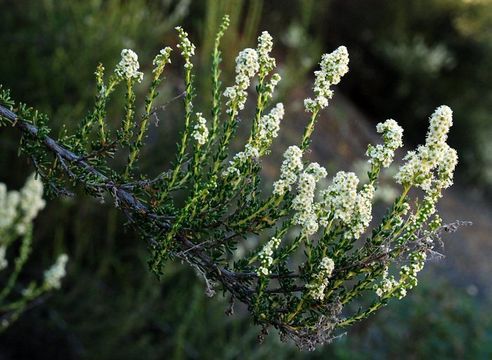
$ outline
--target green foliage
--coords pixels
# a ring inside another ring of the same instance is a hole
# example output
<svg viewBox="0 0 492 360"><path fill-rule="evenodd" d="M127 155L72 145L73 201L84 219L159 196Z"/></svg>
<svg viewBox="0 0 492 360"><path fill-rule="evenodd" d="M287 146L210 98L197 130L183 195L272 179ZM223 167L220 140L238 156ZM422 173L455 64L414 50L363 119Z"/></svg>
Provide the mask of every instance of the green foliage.
<svg viewBox="0 0 492 360"><path fill-rule="evenodd" d="M35 1L22 0L3 5L0 17L0 44L5 53L0 60L0 66L3 70L2 82L11 84L20 98L34 102L43 110L49 112L55 122L63 122L72 127L71 119L80 119L84 114L86 105L94 96L92 75L99 62L110 64L117 60L117 56L122 48L138 46L144 55L154 52L165 33L187 14L190 1L182 0L157 2L144 0L123 1L119 0L90 0L58 1L47 0ZM123 99L119 99L117 105L123 105ZM29 73L29 80L24 76Z"/></svg>
<svg viewBox="0 0 492 360"><path fill-rule="evenodd" d="M138 57L131 49L124 49L113 73L106 76L102 64L97 68L95 105L73 135L64 130L54 141L45 116L22 104L13 104L5 91L0 99L3 123L22 130L21 153L30 158L52 194L67 193L66 188L79 185L89 194L102 200L108 195L125 214L130 225L148 242L151 251L150 270L162 277L165 261L175 258L183 259L204 276L209 294L218 289L228 292L232 299L245 303L264 334L270 326L279 330L282 339L291 338L299 347L311 350L331 340L335 331L364 319L384 306L393 297L401 298L418 283L416 276L444 230L454 230L460 223L442 228L439 217L432 217L442 190L450 186L457 159L455 150L446 145L447 132L452 123L452 111L443 105L434 112L425 144L406 156L407 162L394 178L402 185L401 194L381 222L362 244L358 244L372 218L372 201L380 170L391 164L396 149L402 146L402 130L393 119L377 126L384 143L368 147L369 165L368 184L358 187L359 180L354 174L338 172L329 188L320 191L320 201L315 200L316 183L326 175L326 170L317 163L303 164L302 155L308 149L319 113L333 96L332 85L337 85L348 70L348 54L345 46L323 56L315 78L314 97L305 100L305 109L310 114L298 147L293 145L285 152L279 180L274 183L272 194L265 197L262 190L259 159L267 153L277 133L285 109L281 103L272 106L271 100L280 76L274 73L276 62L270 55L273 43L267 31L259 36L257 50L248 48L240 52L236 60L235 84L222 91L220 77L220 42L230 18L224 16L212 52L212 103L207 108L212 117L212 130L210 135L204 118L194 102L196 91L192 59L196 48L181 27L177 27L179 40L178 47L184 62L184 124L173 165L152 178L138 171L137 162L147 132L165 65L169 62L170 48L163 49L154 59L151 85L148 89L143 115L137 114L135 88L145 75L139 71ZM257 75L257 100L249 137L244 149L229 160L229 149L248 96L248 90ZM107 121L107 107L112 93L119 85L125 88L125 110L120 125L114 126ZM251 252L239 258L237 251L242 239L256 236L259 242ZM362 296L372 299L366 308L350 313L349 303ZM409 189L421 187L426 194L422 200L411 200ZM123 170L114 160L118 154L129 154ZM304 253L301 264L291 264L297 252ZM400 274L398 279L388 273L390 269ZM228 100L220 101L220 93Z"/></svg>

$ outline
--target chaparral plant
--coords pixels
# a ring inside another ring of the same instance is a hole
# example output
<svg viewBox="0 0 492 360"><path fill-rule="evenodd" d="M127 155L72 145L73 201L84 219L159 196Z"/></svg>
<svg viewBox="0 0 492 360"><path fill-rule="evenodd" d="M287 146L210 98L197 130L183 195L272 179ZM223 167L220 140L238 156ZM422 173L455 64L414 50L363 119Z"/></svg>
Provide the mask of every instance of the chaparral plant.
<svg viewBox="0 0 492 360"><path fill-rule="evenodd" d="M27 180L25 186L19 191L7 191L6 185L0 182L0 322L0 333L6 329L30 306L41 300L42 295L61 286L61 280L65 275L65 267L69 257L65 254L61 254L53 265L43 273L44 277L42 282L31 281L26 284L21 284L19 278L32 250L33 228L32 223L39 211L45 207L45 202L42 197L43 191L43 183L31 175Z"/></svg>
<svg viewBox="0 0 492 360"><path fill-rule="evenodd" d="M181 27L176 28L179 39L178 50L184 62L184 128L178 141L175 159L170 165L163 164L161 173L152 178L140 172L138 164L152 118L157 110L155 103L165 68L175 55L170 47L163 48L154 60L152 74L141 73L137 54L128 48L121 51L121 60L111 72L99 65L95 73L97 86L94 106L72 134L63 129L57 137L51 135L46 116L25 105L14 102L6 89L0 92L0 125L16 127L22 134L20 153L30 159L50 195L67 194L70 187L80 187L98 199L110 198L150 247L149 269L158 276L162 276L167 260L179 259L194 267L205 279L208 292L223 291L233 300L244 303L264 334L272 327L279 331L283 339L291 339L301 348L311 349L332 339L345 329L375 312L393 298L402 299L417 283L417 276L445 230L454 230L460 223L444 226L435 209L443 191L452 184L458 154L445 142L452 123L452 110L446 106L439 106L431 116L425 143L407 153L395 177L400 193L378 224L372 224L372 208L380 171L393 163L396 150L402 147L403 130L395 120L389 119L376 126L382 142L368 146L366 154L370 169L363 182L352 172L328 173L321 164L307 162L306 155L319 115L333 97L333 88L349 70L349 54L344 46L322 56L315 78L312 96L304 101L306 116L304 132L297 143L285 149L279 175L272 185L263 183L261 162L279 133L285 109L283 104L271 102L280 77L271 53L273 44L270 34L263 32L258 38L257 47L241 50L236 59L234 83L227 87L222 86L220 42L230 20L225 17L216 35L211 72L212 94L200 94L196 89L193 60L195 46ZM125 110L119 128L112 128L108 123L107 105L119 86L126 92ZM241 151L232 155L229 150L240 120L252 129ZM135 87L145 76L151 79L142 112L136 108ZM255 112L249 118L244 110L248 99L255 96ZM123 167L112 159L120 153L128 159ZM362 298L367 307L356 309L351 305ZM243 246L246 239L257 241L253 249ZM209 98L212 103L200 109L197 104ZM329 186L321 186L327 176Z"/></svg>

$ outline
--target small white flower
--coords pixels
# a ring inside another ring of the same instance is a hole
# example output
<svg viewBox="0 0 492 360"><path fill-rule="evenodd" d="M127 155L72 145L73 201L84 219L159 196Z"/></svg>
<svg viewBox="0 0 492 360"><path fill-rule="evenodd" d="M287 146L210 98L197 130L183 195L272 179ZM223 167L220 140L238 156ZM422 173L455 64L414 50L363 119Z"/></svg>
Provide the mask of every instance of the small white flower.
<svg viewBox="0 0 492 360"><path fill-rule="evenodd" d="M417 275L424 267L425 261L427 257L426 252L418 250L410 255L410 264L402 266L399 273L399 280L397 280L392 276L388 276L388 269L387 267L383 273L381 282L374 287L377 296L382 297L394 297L401 299L407 295L407 291L415 287L418 282Z"/></svg>
<svg viewBox="0 0 492 360"><path fill-rule="evenodd" d="M430 117L430 124L426 140L427 145L437 144L441 144L446 142L448 133L453 123L453 118L452 120L453 112L447 105L443 105L438 107Z"/></svg>
<svg viewBox="0 0 492 360"><path fill-rule="evenodd" d="M305 286L308 290L308 295L313 299L323 301L325 296L325 290L329 283L329 279L333 272L335 266L334 262L331 258L327 257L323 257L318 267L318 271L312 278L312 280Z"/></svg>
<svg viewBox="0 0 492 360"><path fill-rule="evenodd" d="M11 191L7 192L6 186L0 183L0 239L2 233L13 229L16 235L24 235L29 226L39 212L44 208L46 204L42 197L43 195L43 185L41 181L35 178L34 174L27 179L23 188L19 191Z"/></svg>
<svg viewBox="0 0 492 360"><path fill-rule="evenodd" d="M320 70L315 71L315 81L313 91L314 89L315 96L314 100L309 98L304 101L306 111L313 113L328 106L328 102L333 96L333 92L330 87L339 83L341 79L348 71L349 55L345 46L341 46L331 53L323 55L320 64Z"/></svg>
<svg viewBox="0 0 492 360"><path fill-rule="evenodd" d="M192 134L192 136L197 142L200 146L205 144L207 141L209 132L206 124L206 120L202 115L202 113L198 112L200 113L196 113L197 118L197 122L194 127Z"/></svg>
<svg viewBox="0 0 492 360"><path fill-rule="evenodd" d="M359 183L358 177L352 172L339 171L335 176L331 185L326 189L321 192L321 205L326 211L326 219L331 215L334 219L338 219L343 223L348 224L352 219L354 213L357 200L357 187Z"/></svg>
<svg viewBox="0 0 492 360"><path fill-rule="evenodd" d="M293 219L295 224L301 225L302 233L308 236L315 234L319 227L318 218L315 208L314 202L316 183L322 178L326 176L326 170L317 163L310 163L299 177L298 186L298 193L292 202L292 207L296 212Z"/></svg>
<svg viewBox="0 0 492 360"><path fill-rule="evenodd" d="M387 269L383 274L383 277L381 281L375 288L376 295L379 297L382 297L387 295L393 292L399 285L399 283L393 276L389 277Z"/></svg>
<svg viewBox="0 0 492 360"><path fill-rule="evenodd" d="M259 70L258 54L256 50L247 47L246 49L242 50L236 58L236 72L235 85L227 88L224 92L224 96L228 98L227 105L227 113L230 114L234 111L233 106L237 107L238 110L243 110L247 97L247 90L250 85L250 79L254 77Z"/></svg>
<svg viewBox="0 0 492 360"><path fill-rule="evenodd" d="M314 176L316 183L327 176L327 172L325 168L321 166L316 162L313 162L308 165L305 170L306 173L311 174Z"/></svg>
<svg viewBox="0 0 492 360"><path fill-rule="evenodd" d="M184 69L190 70L193 66L191 61L191 57L195 55L195 46L188 37L188 33L184 31L183 27L178 26L174 28L178 33L179 40L180 40L177 46L181 51L181 55L182 55L185 61Z"/></svg>
<svg viewBox="0 0 492 360"><path fill-rule="evenodd" d="M257 135L255 139L253 139L254 143L258 145L262 150L266 150L271 144L273 139L277 137L280 127L280 122L284 115L284 107L282 103L277 103L268 114L263 115L260 119L258 123L258 128Z"/></svg>
<svg viewBox="0 0 492 360"><path fill-rule="evenodd" d="M269 55L272 50L273 46L273 40L271 36L267 31L263 31L261 35L258 38L258 44L257 48L259 67L259 76L263 77L275 68L276 64L275 59Z"/></svg>
<svg viewBox="0 0 492 360"><path fill-rule="evenodd" d="M345 236L353 238L357 238L361 236L365 231L369 225L372 219L372 204L374 196L375 190L374 186L370 184L367 184L362 187L362 189L357 193L356 204L354 211L352 222L348 230L346 231Z"/></svg>
<svg viewBox="0 0 492 360"><path fill-rule="evenodd" d="M301 225L304 234L308 235L312 235L318 230L317 217L314 212L313 205L316 181L314 176L305 172L304 172L299 176L298 189L298 193L292 202L292 207L296 212L293 219L295 224Z"/></svg>
<svg viewBox="0 0 492 360"><path fill-rule="evenodd" d="M375 189L371 184L364 185L360 191L357 191L359 180L357 176L352 172L339 171L335 176L331 185L320 193L321 200L317 207L320 211L320 225L327 226L330 219L337 220L344 226L345 230L344 236L352 238L357 238L362 235L372 220L372 205Z"/></svg>
<svg viewBox="0 0 492 360"><path fill-rule="evenodd" d="M453 176L456 166L458 162L458 156L456 150L452 148L445 144L442 149L442 157L440 162L438 166L438 175L436 181L436 187L444 189L450 187L453 183Z"/></svg>
<svg viewBox="0 0 492 360"><path fill-rule="evenodd" d="M259 150L254 145L250 144L246 144L244 151L237 153L229 163L229 167L223 172L224 176L228 176L232 175L239 176L241 173L239 167L244 164L251 160L259 158L260 154Z"/></svg>
<svg viewBox="0 0 492 360"><path fill-rule="evenodd" d="M156 71L167 64L171 63L170 55L172 51L172 48L168 47L165 48L160 50L159 54L156 55L153 61L154 71L153 69L154 73Z"/></svg>
<svg viewBox="0 0 492 360"><path fill-rule="evenodd" d="M55 263L49 269L44 272L44 283L48 289L56 289L60 288L61 284L61 280L66 274L66 264L68 260L68 256L65 254L61 254L57 259Z"/></svg>
<svg viewBox="0 0 492 360"><path fill-rule="evenodd" d="M419 187L428 193L448 187L452 184L453 175L458 159L456 151L446 143L447 135L452 124L452 112L450 108L446 106L439 106L430 117L430 124L426 139L426 144L418 147L416 151L409 151L404 159L405 163L400 167L399 171L395 176L395 180L401 184Z"/></svg>
<svg viewBox="0 0 492 360"><path fill-rule="evenodd" d="M324 257L321 262L320 265L320 270L324 272L326 276L330 277L334 269L334 263L332 259L328 257Z"/></svg>
<svg viewBox="0 0 492 360"><path fill-rule="evenodd" d="M394 119L389 119L384 122L376 125L377 132L383 135L384 144L379 144L375 146L369 145L366 155L370 158L368 163L385 167L389 167L393 160L395 151L399 148L403 146L402 137L403 139L403 130Z"/></svg>
<svg viewBox="0 0 492 360"><path fill-rule="evenodd" d="M288 148L284 153L284 160L281 166L280 173L280 179L276 181L273 185L273 194L277 196L281 196L292 189L292 185L297 181L297 176L299 172L303 170L302 155L302 151L298 146L293 145Z"/></svg>
<svg viewBox="0 0 492 360"><path fill-rule="evenodd" d="M274 251L277 249L281 242L281 239L274 237L272 237L264 246L260 252L259 251L258 257L260 261L260 265L257 270L257 274L260 276L266 276L270 274L270 268L274 261L272 256Z"/></svg>
<svg viewBox="0 0 492 360"><path fill-rule="evenodd" d="M276 87L281 79L281 76L278 74L276 73L272 75L270 79L265 85L265 90L264 95L267 100L272 98L274 91Z"/></svg>
<svg viewBox="0 0 492 360"><path fill-rule="evenodd" d="M141 82L143 78L143 73L139 71L140 66L138 60L138 56L133 50L129 49L123 49L121 52L121 58L120 62L116 65L115 71L116 75L121 78L128 79L134 79L139 82Z"/></svg>
<svg viewBox="0 0 492 360"><path fill-rule="evenodd" d="M18 202L19 211L17 216L16 227L17 233L20 235L24 234L27 230L29 225L41 210L45 207L46 203L42 198L43 192L43 183L38 179L36 179L33 173L27 180L23 188L19 191Z"/></svg>

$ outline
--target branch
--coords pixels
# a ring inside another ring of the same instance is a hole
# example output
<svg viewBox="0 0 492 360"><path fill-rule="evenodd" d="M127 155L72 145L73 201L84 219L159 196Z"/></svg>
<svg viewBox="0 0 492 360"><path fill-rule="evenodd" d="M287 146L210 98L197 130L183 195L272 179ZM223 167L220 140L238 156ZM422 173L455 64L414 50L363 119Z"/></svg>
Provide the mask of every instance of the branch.
<svg viewBox="0 0 492 360"><path fill-rule="evenodd" d="M63 168L68 176L74 176L64 162L68 162L78 167L86 172L96 176L102 182L96 185L100 190L108 192L119 206L124 205L123 209L128 218L132 221L132 214L137 214L148 219L162 230L166 231L170 229L172 224L162 216L156 214L150 210L148 206L138 199L131 191L127 190L129 186L116 184L108 177L88 163L85 157L80 156L65 148L52 138L48 136L45 136L40 139L47 149L64 164ZM207 274L215 279L220 281L228 290L242 301L249 303L251 300L250 296L246 296L243 294L252 294L252 290L239 283L239 282L250 277L239 273L233 272L224 268L217 266L201 247L189 240L186 236L180 234L176 237L184 252L175 254L190 261L185 252L192 252L200 262L199 266L203 267ZM0 104L0 115L12 122L12 126L18 129L23 133L35 138L39 138L39 129L34 125L18 117L15 113Z"/></svg>
<svg viewBox="0 0 492 360"><path fill-rule="evenodd" d="M112 181L105 175L88 163L85 158L76 154L60 145L55 140L48 136L44 136L41 140L47 149L53 153L58 158L62 160L67 161L77 166L88 173L95 175L102 183L98 185L107 191L121 203L125 204L128 208L137 213L147 216L153 220L159 219L163 228L170 229L170 223L166 221L162 221L158 215L151 212L146 205L139 200L131 193ZM39 131L37 127L20 118L13 112L1 105L0 106L0 116L4 117L12 122L12 126L19 129L25 134L37 138ZM64 170L69 176L71 175L64 166Z"/></svg>

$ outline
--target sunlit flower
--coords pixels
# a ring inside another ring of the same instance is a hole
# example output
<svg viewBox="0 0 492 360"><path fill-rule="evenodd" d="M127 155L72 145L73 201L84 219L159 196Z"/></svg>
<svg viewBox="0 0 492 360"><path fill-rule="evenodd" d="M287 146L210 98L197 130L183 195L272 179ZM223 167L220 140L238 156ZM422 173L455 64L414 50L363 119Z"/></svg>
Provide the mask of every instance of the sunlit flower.
<svg viewBox="0 0 492 360"><path fill-rule="evenodd" d="M259 74L260 78L263 77L275 68L276 63L274 58L269 55L272 50L273 46L273 40L271 36L267 31L263 31L261 35L258 38L258 44L257 48L259 67Z"/></svg>
<svg viewBox="0 0 492 360"><path fill-rule="evenodd" d="M319 229L318 218L314 204L316 183L327 175L326 170L317 163L310 163L299 177L298 184L298 192L292 203L292 207L296 212L293 219L294 223L301 226L303 234L308 235L313 235Z"/></svg>
<svg viewBox="0 0 492 360"><path fill-rule="evenodd" d="M395 150L403 146L402 137L403 139L403 129L398 125L396 121L392 119L389 119L382 123L377 124L377 132L382 134L384 143L375 145L376 146L370 145L367 151L367 156L369 156L369 163L383 167L389 167L393 161Z"/></svg>
<svg viewBox="0 0 492 360"><path fill-rule="evenodd" d="M327 257L323 257L319 265L317 273L313 276L312 280L305 286L308 290L308 296L315 300L323 300L325 296L325 290L329 283L329 279L333 272L335 266L334 262L331 258Z"/></svg>
<svg viewBox="0 0 492 360"><path fill-rule="evenodd" d="M192 134L193 138L196 140L199 145L203 145L207 142L209 132L206 124L206 120L202 115L202 113L196 113L197 118L197 122L194 127Z"/></svg>
<svg viewBox="0 0 492 360"><path fill-rule="evenodd" d="M343 223L348 224L352 219L354 213L357 200L357 188L359 181L358 177L352 172L339 171L334 177L331 185L326 189L321 192L321 205L326 211L326 215L322 224L326 224L326 222L330 216L335 220L339 220Z"/></svg>
<svg viewBox="0 0 492 360"><path fill-rule="evenodd" d="M297 177L299 173L303 169L302 156L302 151L298 146L293 145L288 148L284 153L284 160L281 166L280 173L280 179L276 181L273 185L273 194L279 196L283 196L286 192L291 190L293 184L297 181Z"/></svg>
<svg viewBox="0 0 492 360"><path fill-rule="evenodd" d="M313 113L328 106L328 102L333 96L333 92L330 87L339 83L341 79L348 71L349 56L346 46L341 46L331 53L323 55L320 64L320 70L315 71L315 81L313 90L315 94L314 99L309 98L304 101L306 111Z"/></svg>
<svg viewBox="0 0 492 360"><path fill-rule="evenodd" d="M250 85L251 78L253 78L259 70L258 55L257 51L251 48L243 49L236 58L236 70L235 85L227 88L224 92L224 96L228 98L227 104L227 111L230 115L234 111L232 107L236 107L239 111L243 109L247 98L247 90Z"/></svg>
<svg viewBox="0 0 492 360"><path fill-rule="evenodd" d="M120 62L116 65L115 71L116 75L121 78L128 79L133 79L139 82L141 82L143 78L143 73L139 71L140 66L138 60L138 56L133 50L129 49L123 49L121 52L121 58Z"/></svg>
<svg viewBox="0 0 492 360"><path fill-rule="evenodd" d="M399 171L395 176L395 180L400 184L419 187L427 192L431 192L435 190L449 187L452 183L453 174L458 160L456 151L446 144L447 135L452 124L452 112L450 108L446 106L439 106L430 117L430 124L426 139L426 144L418 147L416 151L409 151L404 159L405 163L401 166Z"/></svg>
<svg viewBox="0 0 492 360"><path fill-rule="evenodd" d="M170 54L171 56L172 48L168 47L165 48L160 50L159 54L156 55L153 61L153 64L154 68L153 72L159 71L162 68L167 64L171 63Z"/></svg>
<svg viewBox="0 0 492 360"><path fill-rule="evenodd" d="M181 51L181 54L185 61L184 68L189 70L193 67L193 63L191 61L191 57L195 55L195 46L190 40L186 31L181 27L179 26L174 28L178 31L179 42L177 46Z"/></svg>
<svg viewBox="0 0 492 360"><path fill-rule="evenodd" d="M272 140L277 137L280 127L280 122L284 115L284 107L282 103L277 103L268 114L263 115L260 119L258 123L258 127L257 136L253 141L263 150L267 149L271 144Z"/></svg>
<svg viewBox="0 0 492 360"><path fill-rule="evenodd" d="M280 246L281 239L274 237L272 237L264 246L260 252L259 251L258 257L260 261L260 265L257 270L257 274L260 276L265 276L270 274L270 268L274 261L272 256L274 251L278 248L279 244Z"/></svg>

